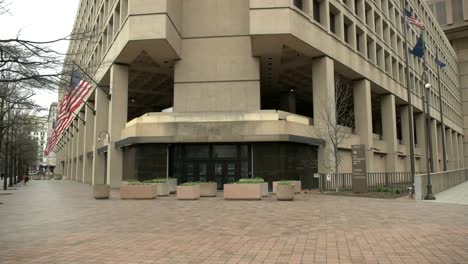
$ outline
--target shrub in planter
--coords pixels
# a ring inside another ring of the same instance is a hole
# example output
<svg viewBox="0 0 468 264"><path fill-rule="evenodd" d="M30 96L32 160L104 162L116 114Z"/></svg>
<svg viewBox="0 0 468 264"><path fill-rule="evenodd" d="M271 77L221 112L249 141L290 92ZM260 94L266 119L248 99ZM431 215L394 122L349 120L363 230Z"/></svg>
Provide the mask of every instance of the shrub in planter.
<svg viewBox="0 0 468 264"><path fill-rule="evenodd" d="M200 187L200 196L203 197L215 197L217 194L217 183L215 182L201 182L199 183Z"/></svg>
<svg viewBox="0 0 468 264"><path fill-rule="evenodd" d="M252 180L244 179L243 181L239 181L232 184L224 184L224 199L229 200L260 200L262 196L262 183L257 180Z"/></svg>
<svg viewBox="0 0 468 264"><path fill-rule="evenodd" d="M288 182L294 185L295 187L295 193L300 193L301 191L301 181L279 181L282 182ZM276 190L278 181L274 181L273 184L273 193L276 193Z"/></svg>
<svg viewBox="0 0 468 264"><path fill-rule="evenodd" d="M156 185L153 183L144 183L132 180L126 180L127 183L122 185L120 188L120 193L121 199L155 199L157 195L156 194Z"/></svg>
<svg viewBox="0 0 468 264"><path fill-rule="evenodd" d="M157 196L169 196L170 193L169 184L168 184L166 179L153 179L151 180L143 181L143 183L150 183L155 184L156 188L156 192Z"/></svg>
<svg viewBox="0 0 468 264"><path fill-rule="evenodd" d="M93 197L96 199L108 199L110 195L110 185L104 184L97 184L93 185Z"/></svg>
<svg viewBox="0 0 468 264"><path fill-rule="evenodd" d="M263 178L256 177L254 178L244 178L239 180L239 182L249 182L253 183L257 182L261 184L262 186L262 196L265 197L269 195L268 187L268 183L266 181L265 183Z"/></svg>
<svg viewBox="0 0 468 264"><path fill-rule="evenodd" d="M170 194L171 193L176 193L177 187L177 178L169 178L165 181L168 183L169 187Z"/></svg>
<svg viewBox="0 0 468 264"><path fill-rule="evenodd" d="M276 194L277 200L284 201L291 201L294 199L295 191L295 185L288 181L283 181L285 182L278 182L276 188Z"/></svg>
<svg viewBox="0 0 468 264"><path fill-rule="evenodd" d="M180 200L195 200L199 198L200 196L200 186L198 182L188 182L190 183L185 183L181 185L177 186L177 199Z"/></svg>

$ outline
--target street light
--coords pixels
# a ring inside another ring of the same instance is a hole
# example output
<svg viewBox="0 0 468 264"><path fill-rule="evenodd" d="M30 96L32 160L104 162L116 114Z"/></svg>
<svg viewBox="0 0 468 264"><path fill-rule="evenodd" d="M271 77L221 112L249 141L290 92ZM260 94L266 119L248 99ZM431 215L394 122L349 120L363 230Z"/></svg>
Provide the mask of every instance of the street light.
<svg viewBox="0 0 468 264"><path fill-rule="evenodd" d="M431 84L427 81L424 86L425 90L425 106L426 114L426 135L427 145L426 149L427 159L428 164L427 169L428 180L427 187L427 194L425 198L423 199L428 200L435 200L435 198L432 192L431 173L434 169L432 151L432 145L430 131L430 112L428 91L431 87ZM428 77L424 74L425 79Z"/></svg>

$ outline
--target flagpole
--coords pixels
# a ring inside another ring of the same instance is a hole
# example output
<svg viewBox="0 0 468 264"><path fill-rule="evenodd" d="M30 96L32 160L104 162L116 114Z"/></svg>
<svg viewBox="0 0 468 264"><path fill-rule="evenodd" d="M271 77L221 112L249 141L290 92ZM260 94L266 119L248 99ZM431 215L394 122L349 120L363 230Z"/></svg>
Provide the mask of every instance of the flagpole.
<svg viewBox="0 0 468 264"><path fill-rule="evenodd" d="M422 44L423 54L422 58L423 60L423 72L422 76L423 82L423 86L425 98L424 98L426 117L426 141L427 145L426 150L426 154L427 160L426 164L428 180L427 181L427 194L424 200L436 200L432 193L431 173L434 172L432 144L431 137L430 118L431 120L430 112L429 99L429 95L428 90L430 89L430 85L428 85L427 66L425 58L426 49L426 45L424 39L425 30L421 30L421 37L423 45Z"/></svg>
<svg viewBox="0 0 468 264"><path fill-rule="evenodd" d="M410 165L412 184L412 196L415 190L414 188L415 176L415 161L414 130L414 126L413 122L414 118L413 113L412 99L412 95L410 87L410 78L409 61L408 46L407 29L409 25L405 21L403 18L404 26L405 51L406 67L406 81L408 109L409 129L409 133L410 155ZM403 14L406 9L406 0L402 0L403 2Z"/></svg>
<svg viewBox="0 0 468 264"><path fill-rule="evenodd" d="M82 68L74 61L71 62L86 75L91 81L95 83L96 87L97 87L101 88L101 89L107 96L109 101L111 98L111 94L102 88L88 73Z"/></svg>
<svg viewBox="0 0 468 264"><path fill-rule="evenodd" d="M444 172L445 171L447 171L447 166L446 149L446 145L445 140L446 142L445 128L443 110L443 102L441 90L440 69L440 64L439 66L440 61L438 57L439 52L439 48L437 46L436 50L437 66L438 90L439 96L439 108L441 124L442 142L443 163Z"/></svg>

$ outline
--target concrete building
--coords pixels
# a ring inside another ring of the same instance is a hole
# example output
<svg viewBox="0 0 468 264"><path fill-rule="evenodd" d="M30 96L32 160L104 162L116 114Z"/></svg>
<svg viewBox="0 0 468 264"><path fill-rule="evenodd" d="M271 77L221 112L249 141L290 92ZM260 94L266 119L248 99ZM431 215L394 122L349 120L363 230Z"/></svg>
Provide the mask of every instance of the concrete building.
<svg viewBox="0 0 468 264"><path fill-rule="evenodd" d="M58 107L57 102L53 102L50 106L48 115L47 120L47 135L51 135L54 128L54 126L57 114L58 109L56 108ZM53 172L55 168L56 164L56 155L55 151L51 151L47 157L46 158L46 164L51 171Z"/></svg>
<svg viewBox="0 0 468 264"><path fill-rule="evenodd" d="M416 154L416 171L425 171L427 161L423 107L422 61L410 56L409 84L406 80L405 57L401 2L392 0L321 0L157 0L153 1L131 0L81 0L74 29L98 32L98 38L77 40L70 43L69 54L79 54L71 58L87 70L100 85L86 100L95 110L95 115L90 107L83 107L79 114L86 122L75 120L70 139L63 138L57 156L60 163L59 169L67 178L86 183L107 183L117 188L123 179L136 178L177 177L180 182L204 180L216 181L220 185L244 177L262 177L270 181L280 179L301 179L305 188L312 186L314 172L327 172L333 160L331 139L327 135L328 123L348 123L334 113L336 90L348 90L346 98L338 98L349 107L350 126L343 129L349 134L340 145L340 172L351 172L351 144L365 144L368 172L401 172L410 170L407 87L411 88L414 107ZM462 106L456 53L424 1L410 0L410 9L426 22L427 32L429 80L432 85L429 98L432 118L430 123L436 171L440 170L441 132L436 75L435 48L439 47L447 65L442 74L445 119L450 168L463 167L463 147ZM415 44L419 30L411 27L407 38L411 47Z"/></svg>
<svg viewBox="0 0 468 264"><path fill-rule="evenodd" d="M40 171L44 171L47 165L46 156L45 158L44 153L47 141L47 129L45 124L41 124L35 131L31 132L31 136L36 143L37 149L37 159L30 169L33 170Z"/></svg>
<svg viewBox="0 0 468 264"><path fill-rule="evenodd" d="M458 60L459 80L461 92L462 95L460 97L463 103L463 128L465 132L468 132L468 1L460 0L450 0L446 1L438 0L432 0L427 2L431 10L436 17L438 21L457 54ZM465 137L464 142L464 150L465 155L464 160L466 165L468 160L468 141Z"/></svg>

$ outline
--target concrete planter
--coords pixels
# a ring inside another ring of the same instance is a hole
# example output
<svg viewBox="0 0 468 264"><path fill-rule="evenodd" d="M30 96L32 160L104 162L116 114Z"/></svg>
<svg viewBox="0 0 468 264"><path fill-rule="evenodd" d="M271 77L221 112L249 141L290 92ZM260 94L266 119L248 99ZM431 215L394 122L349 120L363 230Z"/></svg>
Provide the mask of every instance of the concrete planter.
<svg viewBox="0 0 468 264"><path fill-rule="evenodd" d="M170 187L168 183L156 183L156 190L157 196L169 196L170 192Z"/></svg>
<svg viewBox="0 0 468 264"><path fill-rule="evenodd" d="M265 197L269 196L268 184L269 183L265 182L261 184L262 186L262 196Z"/></svg>
<svg viewBox="0 0 468 264"><path fill-rule="evenodd" d="M295 185L291 184L278 184L276 188L276 194L277 200L284 201L290 201L294 200L295 190Z"/></svg>
<svg viewBox="0 0 468 264"><path fill-rule="evenodd" d="M62 175L58 174L54 174L54 180L62 180Z"/></svg>
<svg viewBox="0 0 468 264"><path fill-rule="evenodd" d="M208 182L210 183L200 183L200 196L203 197L215 197L217 193L217 184L213 182L214 183Z"/></svg>
<svg viewBox="0 0 468 264"><path fill-rule="evenodd" d="M289 182L295 186L295 193L300 193L301 191L301 181L287 181ZM274 181L273 184L273 193L276 193L276 189L277 187L278 181Z"/></svg>
<svg viewBox="0 0 468 264"><path fill-rule="evenodd" d="M262 183L254 183L252 184L224 184L224 199L229 200L260 200L262 196Z"/></svg>
<svg viewBox="0 0 468 264"><path fill-rule="evenodd" d="M171 194L176 193L177 189L177 179L175 178L169 178L168 180L167 178L167 183L169 186L169 190Z"/></svg>
<svg viewBox="0 0 468 264"><path fill-rule="evenodd" d="M93 197L96 199L108 199L110 195L110 185L100 184L96 184L98 185L93 185Z"/></svg>
<svg viewBox="0 0 468 264"><path fill-rule="evenodd" d="M198 185L189 185L185 186L181 185L182 186L177 186L177 199L180 200L195 200L199 198L200 196L200 186Z"/></svg>
<svg viewBox="0 0 468 264"><path fill-rule="evenodd" d="M121 199L155 199L157 195L156 194L156 185L154 184L137 184L133 185L122 185L120 188L120 195Z"/></svg>

